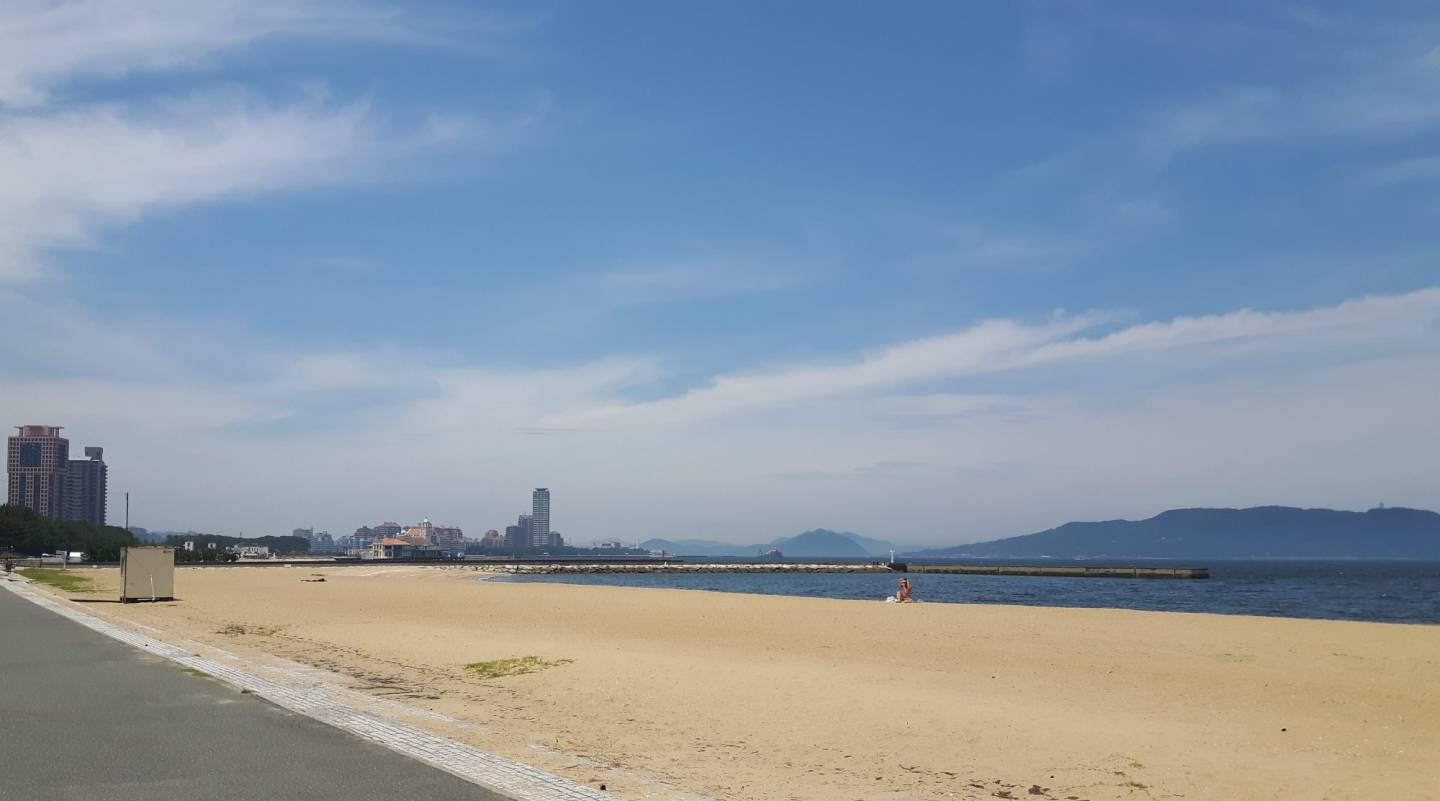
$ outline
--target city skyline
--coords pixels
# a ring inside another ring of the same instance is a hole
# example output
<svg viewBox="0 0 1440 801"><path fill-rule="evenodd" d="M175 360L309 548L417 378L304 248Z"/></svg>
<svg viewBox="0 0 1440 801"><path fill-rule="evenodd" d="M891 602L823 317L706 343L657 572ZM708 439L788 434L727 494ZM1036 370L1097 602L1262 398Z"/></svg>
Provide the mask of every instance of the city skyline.
<svg viewBox="0 0 1440 801"><path fill-rule="evenodd" d="M750 542L824 526L925 546L985 540L1079 520L1142 519L1168 508L1281 505L1363 509L1377 502L1440 509L1440 435L1431 407L1440 390L1440 242L1435 137L1440 134L1440 14L1423 4L1379 3L1360 12L1252 5L1187 8L915 3L896 8L811 2L691 7L644 3L631 14L569 0L532 10L464 3L323 0L281 13L282 3L176 3L161 15L109 0L88 5L18 3L0 14L0 328L0 420L61 422L98 435L132 495L132 523L150 528L283 533L308 520L342 532L406 509L498 530L537 485L564 488L565 530L587 540L650 534Z"/></svg>

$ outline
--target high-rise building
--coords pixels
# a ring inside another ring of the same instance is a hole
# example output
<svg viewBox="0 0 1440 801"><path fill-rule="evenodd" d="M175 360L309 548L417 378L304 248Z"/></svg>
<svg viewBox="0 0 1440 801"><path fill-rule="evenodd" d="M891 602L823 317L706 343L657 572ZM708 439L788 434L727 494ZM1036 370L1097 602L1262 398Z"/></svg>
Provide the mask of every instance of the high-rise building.
<svg viewBox="0 0 1440 801"><path fill-rule="evenodd" d="M349 547L356 548L368 548L377 538L375 531L369 527L365 526L361 526L349 537L350 541Z"/></svg>
<svg viewBox="0 0 1440 801"><path fill-rule="evenodd" d="M433 525L431 531L433 543L452 555L464 555L465 541L463 530L458 526Z"/></svg>
<svg viewBox="0 0 1440 801"><path fill-rule="evenodd" d="M297 528L292 530L292 536L303 539L310 542L314 536L314 530L312 526L311 528Z"/></svg>
<svg viewBox="0 0 1440 801"><path fill-rule="evenodd" d="M397 537L405 528L399 524L392 521L388 521L375 525L372 530L376 539Z"/></svg>
<svg viewBox="0 0 1440 801"><path fill-rule="evenodd" d="M536 488L532 493L531 536L531 546L543 548L551 546L550 535L550 493L548 488Z"/></svg>
<svg viewBox="0 0 1440 801"><path fill-rule="evenodd" d="M64 500L65 480L69 458L69 441L60 435L63 427L27 425L17 427L17 435L9 437L7 455L8 487L8 503L25 507L46 518L62 520L65 510Z"/></svg>
<svg viewBox="0 0 1440 801"><path fill-rule="evenodd" d="M103 460L103 447L84 447L84 453L87 458L83 460L69 460L66 469L63 508L64 520L101 525L106 525L108 469Z"/></svg>

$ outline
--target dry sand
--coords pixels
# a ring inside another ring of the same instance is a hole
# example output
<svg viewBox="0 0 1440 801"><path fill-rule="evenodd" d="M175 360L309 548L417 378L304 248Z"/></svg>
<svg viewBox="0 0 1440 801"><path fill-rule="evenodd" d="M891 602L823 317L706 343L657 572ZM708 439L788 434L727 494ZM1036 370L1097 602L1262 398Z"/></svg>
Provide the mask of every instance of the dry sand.
<svg viewBox="0 0 1440 801"><path fill-rule="evenodd" d="M194 639L236 652L274 655L344 673L355 686L478 725L461 737L483 749L593 783L605 777L573 754L727 800L962 799L1423 799L1440 798L1440 627L1127 611L936 604L908 605L667 590L485 582L463 569L357 566L340 568L181 569L175 582L181 600L168 604L84 604L85 610L159 629L167 640ZM526 675L484 680L465 670L466 663L529 655L571 661ZM634 800L654 790L641 782L611 780L611 791ZM112 588L116 571L92 571ZM322 572L327 582L301 582Z"/></svg>

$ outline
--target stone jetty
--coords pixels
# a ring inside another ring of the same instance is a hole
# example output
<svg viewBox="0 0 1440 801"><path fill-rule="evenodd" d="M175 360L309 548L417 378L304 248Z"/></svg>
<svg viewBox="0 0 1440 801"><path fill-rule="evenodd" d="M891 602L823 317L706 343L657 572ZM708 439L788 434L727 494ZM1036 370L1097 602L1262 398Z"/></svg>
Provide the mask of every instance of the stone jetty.
<svg viewBox="0 0 1440 801"><path fill-rule="evenodd" d="M893 568L899 571L917 573L942 573L972 575L993 575L1039 577L1117 578L1168 579L1209 579L1209 568L1156 566L1073 566L966 564L897 564Z"/></svg>
<svg viewBox="0 0 1440 801"><path fill-rule="evenodd" d="M483 572L526 575L543 574L663 573L670 574L693 573L890 573L890 567L884 563L855 564L835 563L831 564L767 563L642 563L594 564L554 563L490 564L478 567Z"/></svg>
<svg viewBox="0 0 1440 801"><path fill-rule="evenodd" d="M671 562L639 563L598 563L534 562L467 565L483 572L512 575L577 574L650 574L751 573L779 574L818 573L886 573L897 572L1040 577L1180 579L1209 579L1208 568L1145 566L1054 566L975 564L865 563L693 563Z"/></svg>

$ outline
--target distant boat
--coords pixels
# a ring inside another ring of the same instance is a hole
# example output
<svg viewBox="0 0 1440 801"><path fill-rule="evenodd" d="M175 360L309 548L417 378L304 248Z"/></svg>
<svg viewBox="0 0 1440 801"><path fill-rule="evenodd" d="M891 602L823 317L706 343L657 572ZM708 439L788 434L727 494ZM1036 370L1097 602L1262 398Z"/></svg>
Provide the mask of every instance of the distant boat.
<svg viewBox="0 0 1440 801"><path fill-rule="evenodd" d="M783 558L783 554L779 548L772 548L760 555L765 558Z"/></svg>

